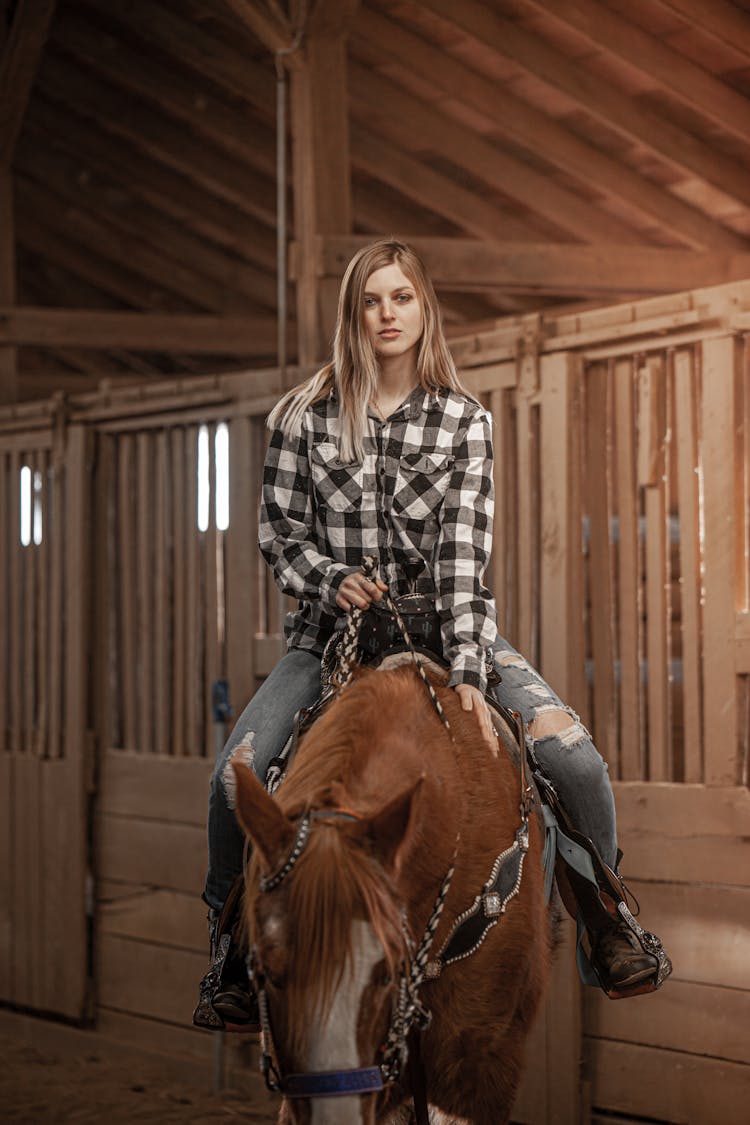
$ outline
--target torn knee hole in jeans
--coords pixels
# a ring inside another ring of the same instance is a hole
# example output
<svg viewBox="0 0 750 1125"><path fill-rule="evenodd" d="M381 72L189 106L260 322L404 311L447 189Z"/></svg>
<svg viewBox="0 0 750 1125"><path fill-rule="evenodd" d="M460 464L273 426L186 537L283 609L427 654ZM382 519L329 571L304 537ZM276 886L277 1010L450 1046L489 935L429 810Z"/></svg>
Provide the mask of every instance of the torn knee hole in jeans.
<svg viewBox="0 0 750 1125"><path fill-rule="evenodd" d="M527 724L527 732L534 741L553 739L564 747L571 747L588 739L588 733L578 719L576 715L563 711L558 707L548 707L539 710L534 719ZM552 718L554 715L554 721L545 723L545 717Z"/></svg>
<svg viewBox="0 0 750 1125"><path fill-rule="evenodd" d="M248 731L230 753L222 771L222 780L228 808L232 809L236 808L236 779L232 766L235 761L241 762L251 769L255 752L253 741L256 735L256 731Z"/></svg>
<svg viewBox="0 0 750 1125"><path fill-rule="evenodd" d="M517 653L506 650L500 650L495 652L494 657L495 664L501 667L519 667L528 668L529 666L526 660Z"/></svg>

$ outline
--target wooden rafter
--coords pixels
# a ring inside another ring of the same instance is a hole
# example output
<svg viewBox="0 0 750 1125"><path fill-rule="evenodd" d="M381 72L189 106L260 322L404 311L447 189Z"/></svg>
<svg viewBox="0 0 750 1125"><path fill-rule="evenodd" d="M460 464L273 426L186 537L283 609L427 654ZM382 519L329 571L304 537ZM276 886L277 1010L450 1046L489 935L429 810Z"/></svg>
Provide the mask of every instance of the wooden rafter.
<svg viewBox="0 0 750 1125"><path fill-rule="evenodd" d="M711 0L710 4L702 0L660 0L661 3L677 12L695 26L700 28L750 59L750 13L739 8L728 0Z"/></svg>
<svg viewBox="0 0 750 1125"><path fill-rule="evenodd" d="M750 277L750 253L727 255L647 247L619 247L606 244L588 246L543 244L499 244L463 239L414 239L410 240L425 262L436 285L447 284L452 288L469 290L506 289L570 296L583 293L610 297L622 293L648 295L706 286ZM328 237L319 241L319 270L323 276L339 276L345 264L364 242L361 238Z"/></svg>
<svg viewBox="0 0 750 1125"><path fill-rule="evenodd" d="M637 235L625 224L601 211L536 170L441 114L435 113L435 106L410 95L408 114L403 114L403 91L371 70L355 63L350 66L350 103L353 116L371 124L370 129L385 130L407 150L430 149L485 182L497 186L502 192L543 217L563 233L584 241L609 238L620 243L637 241ZM513 220L509 221L475 194L448 181L446 191L439 187L435 204L427 198L420 201L469 230L475 229L460 218L464 212L471 217L479 230L482 208L491 217L490 227L505 230L501 237L514 239ZM387 160L378 170L376 153L366 151L374 178L388 178ZM451 190L467 202L464 207L451 211ZM404 176L403 189L414 195L415 177ZM432 172L435 182L446 178ZM534 237L529 232L520 237Z"/></svg>
<svg viewBox="0 0 750 1125"><path fill-rule="evenodd" d="M596 0L532 0L549 15L553 15L586 36L593 43L624 60L652 78L660 87L667 88L696 110L743 139L750 140L750 101L681 53Z"/></svg>
<svg viewBox="0 0 750 1125"><path fill-rule="evenodd" d="M258 217L271 226L275 226L275 192L273 182L235 158L230 158L215 147L189 133L175 130L174 122L147 102L140 103L102 82L96 81L80 69L49 58L40 79L40 86L49 99L93 121L106 134L126 141L139 151L187 177L200 187ZM248 145L248 158L258 162L259 153Z"/></svg>
<svg viewBox="0 0 750 1125"><path fill-rule="evenodd" d="M744 240L617 160L584 141L540 111L451 57L449 53L432 47L417 35L365 8L357 21L356 34L367 42L377 44L390 59L421 75L453 98L479 111L502 133L528 149L531 144L537 154L541 152L545 159L586 184L622 200L692 247L730 250L744 248ZM744 188L750 203L750 181L745 175ZM456 16L464 11L463 5L454 5Z"/></svg>
<svg viewBox="0 0 750 1125"><path fill-rule="evenodd" d="M56 5L56 0L18 0L9 35L0 60L0 168L7 168L12 160L15 143L22 125L31 90Z"/></svg>
<svg viewBox="0 0 750 1125"><path fill-rule="evenodd" d="M111 349L124 348L134 351L160 352L165 351L184 351L188 353L255 355L272 355L276 345L276 328L274 317L175 315L152 313L14 307L0 309L0 344L23 346Z"/></svg>
<svg viewBox="0 0 750 1125"><path fill-rule="evenodd" d="M459 5L450 4L447 0L427 0L431 9L450 19L481 42L512 60L546 84L557 88L606 125L616 129L638 143L646 146L661 159L666 159L682 172L689 171L743 202L750 203L750 179L742 165L639 103L602 78L565 58L541 38L530 33L513 21L500 16L475 0L465 0ZM568 5L568 0L531 0L548 14L558 15L558 10L578 9L578 0ZM591 22L600 21L607 5L585 1ZM616 53L620 46L617 40L605 46ZM745 102L745 114L750 120L750 105ZM646 36L653 44L659 41ZM597 31L597 41L602 42Z"/></svg>

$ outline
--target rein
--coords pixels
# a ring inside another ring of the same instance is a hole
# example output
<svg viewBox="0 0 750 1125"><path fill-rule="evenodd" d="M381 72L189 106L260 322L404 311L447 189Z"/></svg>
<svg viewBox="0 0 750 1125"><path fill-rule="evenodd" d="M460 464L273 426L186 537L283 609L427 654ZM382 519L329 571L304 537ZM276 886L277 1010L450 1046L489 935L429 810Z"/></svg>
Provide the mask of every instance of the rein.
<svg viewBox="0 0 750 1125"><path fill-rule="evenodd" d="M455 920L449 934L435 958L429 956L454 875L460 838L457 832L453 860L444 878L423 935L408 964L402 964L389 1027L379 1065L324 1072L310 1072L282 1076L277 1065L264 976L254 947L247 956L247 974L258 998L261 1029L260 1068L269 1090L289 1098L327 1097L380 1092L400 1079L409 1056L409 1037L427 1028L432 1016L419 997L421 985L440 976L445 966L474 954L505 911L507 904L520 890L524 858L529 846L529 821L532 809L532 791L527 779L522 717L493 703L495 708L515 729L520 751L521 822L512 845L496 858L490 876L470 907ZM331 819L358 820L357 814L341 809L319 809L306 812L300 819L288 858L276 871L260 879L260 893L270 893L278 887L291 872L308 844L313 820ZM364 611L358 607L351 608L342 638L338 666L330 682L340 691L350 683L357 661L356 652ZM398 609L389 592L383 598L394 618L440 719L457 749L451 726ZM376 573L374 558L365 557L362 570L372 581ZM423 1090L416 1107L426 1121L426 1103Z"/></svg>

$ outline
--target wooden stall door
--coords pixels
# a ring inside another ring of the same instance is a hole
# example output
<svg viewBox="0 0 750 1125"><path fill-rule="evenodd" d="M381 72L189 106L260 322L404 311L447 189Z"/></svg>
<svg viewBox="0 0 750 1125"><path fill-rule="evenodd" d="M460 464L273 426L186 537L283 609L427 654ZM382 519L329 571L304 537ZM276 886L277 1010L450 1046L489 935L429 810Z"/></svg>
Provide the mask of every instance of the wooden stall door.
<svg viewBox="0 0 750 1125"><path fill-rule="evenodd" d="M89 468L83 427L53 431L51 427L23 434L0 434L0 663L0 1000L25 1008L81 1019L87 1015L88 983L86 893L87 869L88 805L86 778L86 713L88 676L86 637L86 555Z"/></svg>

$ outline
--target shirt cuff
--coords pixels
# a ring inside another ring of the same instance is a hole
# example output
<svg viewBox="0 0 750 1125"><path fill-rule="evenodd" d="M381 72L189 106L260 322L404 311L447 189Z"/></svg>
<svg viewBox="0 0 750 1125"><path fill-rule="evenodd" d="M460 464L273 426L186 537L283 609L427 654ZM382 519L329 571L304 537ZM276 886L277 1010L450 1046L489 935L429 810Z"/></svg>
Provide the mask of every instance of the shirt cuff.
<svg viewBox="0 0 750 1125"><path fill-rule="evenodd" d="M344 612L336 603L336 595L341 584L347 575L359 572L362 568L334 563L327 569L326 575L320 587L320 595L321 601L331 612L340 613Z"/></svg>
<svg viewBox="0 0 750 1125"><path fill-rule="evenodd" d="M487 689L487 675L484 658L483 649L478 657L461 652L453 661L449 682L449 687L455 687L461 684L467 684L476 688L484 694Z"/></svg>

